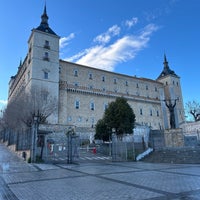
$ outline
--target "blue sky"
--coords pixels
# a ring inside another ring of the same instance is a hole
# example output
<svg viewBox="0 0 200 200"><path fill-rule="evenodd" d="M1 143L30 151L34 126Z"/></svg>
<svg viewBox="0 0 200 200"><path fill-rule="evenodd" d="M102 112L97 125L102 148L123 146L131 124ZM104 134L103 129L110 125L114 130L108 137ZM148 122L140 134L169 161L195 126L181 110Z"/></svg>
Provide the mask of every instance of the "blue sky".
<svg viewBox="0 0 200 200"><path fill-rule="evenodd" d="M166 54L170 67L175 73L181 77L182 90L184 102L195 100L200 101L199 85L197 81L199 77L200 73L199 59L200 55L200 1L198 0L92 0L46 0L47 9L47 13L49 17L49 26L61 37L60 44L60 58L90 66L120 73L141 77L156 79L162 71L163 67L164 53ZM40 17L43 12L45 0L20 0L16 1L10 0L0 0L1 5L0 10L0 84L0 109L6 104L8 89L8 83L11 76L16 74L21 59L23 60L26 56L28 47L27 42L31 32L32 28L36 28L40 23L41 19Z"/></svg>

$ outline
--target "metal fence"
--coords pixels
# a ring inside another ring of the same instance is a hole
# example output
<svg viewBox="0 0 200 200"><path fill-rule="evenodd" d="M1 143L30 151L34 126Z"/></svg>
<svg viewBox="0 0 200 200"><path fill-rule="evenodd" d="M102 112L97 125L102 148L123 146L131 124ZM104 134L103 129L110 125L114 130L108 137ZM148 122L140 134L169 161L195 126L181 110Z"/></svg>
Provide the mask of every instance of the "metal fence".
<svg viewBox="0 0 200 200"><path fill-rule="evenodd" d="M127 142L122 140L121 138L117 138L117 136L113 134L112 137L112 161L134 161L135 159L135 151L134 144L133 140L131 143L131 141Z"/></svg>
<svg viewBox="0 0 200 200"><path fill-rule="evenodd" d="M42 160L43 158L44 162L57 163L73 163L78 162L79 158L79 151L80 141L78 136L74 135L66 135L63 133L58 133L56 134L49 134L45 136L45 140L44 147L42 155ZM38 147L37 150L37 155L40 155L42 150L42 147Z"/></svg>
<svg viewBox="0 0 200 200"><path fill-rule="evenodd" d="M18 131L16 131L8 129L5 129L0 132L0 140L5 143L7 143L8 146L12 145L16 145L15 146L16 151L25 150L30 150L31 144L31 131L30 129Z"/></svg>

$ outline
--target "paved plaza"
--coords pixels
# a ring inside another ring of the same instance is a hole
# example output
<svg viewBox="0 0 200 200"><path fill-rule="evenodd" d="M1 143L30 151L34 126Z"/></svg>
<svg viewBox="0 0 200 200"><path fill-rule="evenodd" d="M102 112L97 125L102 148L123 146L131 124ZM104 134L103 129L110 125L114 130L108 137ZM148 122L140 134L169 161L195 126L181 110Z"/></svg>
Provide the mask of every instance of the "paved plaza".
<svg viewBox="0 0 200 200"><path fill-rule="evenodd" d="M7 149L6 145L0 144L0 200L74 200L113 200L133 200L141 200L145 199L158 200L167 200L171 199L176 200L195 200L200 199L200 165L156 164L138 162L120 162L114 163L109 161L95 162L85 162L78 164L69 165L65 164L52 165L48 164L28 164Z"/></svg>

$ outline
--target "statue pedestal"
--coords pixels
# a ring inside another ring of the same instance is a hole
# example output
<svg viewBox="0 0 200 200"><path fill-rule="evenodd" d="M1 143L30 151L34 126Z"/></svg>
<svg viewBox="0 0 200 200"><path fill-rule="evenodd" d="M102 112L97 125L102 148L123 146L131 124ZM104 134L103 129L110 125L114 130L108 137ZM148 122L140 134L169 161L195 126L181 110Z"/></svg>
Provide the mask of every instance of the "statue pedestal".
<svg viewBox="0 0 200 200"><path fill-rule="evenodd" d="M182 129L178 128L176 129L168 129L164 131L165 142L165 146L168 147L183 147L184 145L184 137Z"/></svg>

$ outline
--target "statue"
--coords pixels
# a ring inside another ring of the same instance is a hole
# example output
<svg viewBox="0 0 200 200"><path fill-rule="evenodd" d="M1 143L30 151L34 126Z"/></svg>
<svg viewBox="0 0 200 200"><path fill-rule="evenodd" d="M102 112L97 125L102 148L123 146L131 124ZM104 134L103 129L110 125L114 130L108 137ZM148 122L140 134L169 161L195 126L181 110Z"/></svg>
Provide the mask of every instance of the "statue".
<svg viewBox="0 0 200 200"><path fill-rule="evenodd" d="M179 99L175 99L175 101L173 105L170 99L168 104L166 99L165 101L164 99L165 103L165 104L168 108L170 115L170 125L171 129L175 129L176 128L175 117L174 109L176 105L176 101Z"/></svg>

